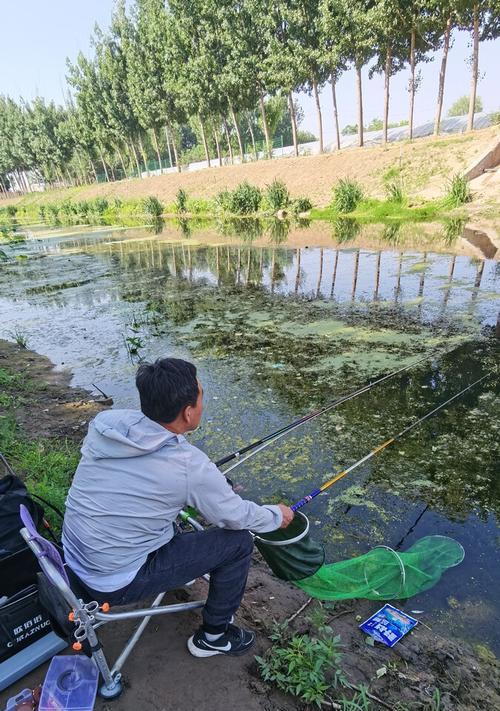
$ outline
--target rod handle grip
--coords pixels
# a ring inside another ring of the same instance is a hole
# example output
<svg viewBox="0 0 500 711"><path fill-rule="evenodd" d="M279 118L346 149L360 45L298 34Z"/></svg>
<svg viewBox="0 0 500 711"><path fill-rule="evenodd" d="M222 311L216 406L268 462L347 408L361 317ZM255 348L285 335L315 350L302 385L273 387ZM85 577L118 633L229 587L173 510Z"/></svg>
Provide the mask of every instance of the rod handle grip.
<svg viewBox="0 0 500 711"><path fill-rule="evenodd" d="M296 511L304 506L308 503L314 498L321 493L321 489L317 489L306 496L290 507L292 511L296 512Z"/></svg>

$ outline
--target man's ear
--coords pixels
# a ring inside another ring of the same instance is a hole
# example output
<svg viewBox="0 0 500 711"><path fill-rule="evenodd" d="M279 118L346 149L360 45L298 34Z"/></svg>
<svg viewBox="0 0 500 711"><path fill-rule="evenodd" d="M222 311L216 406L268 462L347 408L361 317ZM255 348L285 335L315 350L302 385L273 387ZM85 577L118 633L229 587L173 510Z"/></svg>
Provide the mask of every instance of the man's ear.
<svg viewBox="0 0 500 711"><path fill-rule="evenodd" d="M185 406L182 412L182 416L186 424L191 424L192 414L192 406L190 405L186 405L188 406Z"/></svg>

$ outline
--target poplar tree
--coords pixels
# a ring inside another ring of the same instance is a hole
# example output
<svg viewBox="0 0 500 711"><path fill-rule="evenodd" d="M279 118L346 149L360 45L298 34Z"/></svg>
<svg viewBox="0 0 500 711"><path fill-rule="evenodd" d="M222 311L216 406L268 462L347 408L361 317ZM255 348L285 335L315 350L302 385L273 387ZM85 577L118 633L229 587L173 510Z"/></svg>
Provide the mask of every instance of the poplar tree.
<svg viewBox="0 0 500 711"><path fill-rule="evenodd" d="M344 62L353 66L356 74L356 85L358 122L358 146L364 145L363 131L362 69L375 54L375 40L373 23L368 19L375 4L372 0L322 0L321 8L322 12L323 29L329 36L337 38L338 44L338 55Z"/></svg>
<svg viewBox="0 0 500 711"><path fill-rule="evenodd" d="M468 29L471 33L472 54L471 59L471 77L467 126L468 131L473 130L478 78L479 74L479 44L483 41L495 39L500 36L500 0L479 0L472 3L467 3L461 13L459 24L463 29Z"/></svg>

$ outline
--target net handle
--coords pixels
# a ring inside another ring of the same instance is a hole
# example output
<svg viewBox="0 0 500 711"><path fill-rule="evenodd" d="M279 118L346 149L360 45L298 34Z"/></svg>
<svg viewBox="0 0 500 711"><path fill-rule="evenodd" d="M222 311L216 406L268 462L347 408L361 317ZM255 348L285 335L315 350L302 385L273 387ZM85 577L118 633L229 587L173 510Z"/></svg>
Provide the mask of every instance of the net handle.
<svg viewBox="0 0 500 711"><path fill-rule="evenodd" d="M258 534L254 534L255 539L265 545L274 546L279 546L281 547L290 545L298 542L304 538L309 532L310 525L309 520L302 512L296 512L296 515L299 516L305 520L305 529L294 537L293 538L281 541L274 541L266 539L261 538Z"/></svg>

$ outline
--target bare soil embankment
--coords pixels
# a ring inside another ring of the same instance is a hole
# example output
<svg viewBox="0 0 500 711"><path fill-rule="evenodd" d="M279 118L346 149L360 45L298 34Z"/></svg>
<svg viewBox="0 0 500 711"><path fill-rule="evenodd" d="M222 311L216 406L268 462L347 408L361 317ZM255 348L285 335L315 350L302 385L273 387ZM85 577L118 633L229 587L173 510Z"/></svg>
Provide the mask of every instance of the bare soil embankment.
<svg viewBox="0 0 500 711"><path fill-rule="evenodd" d="M401 169L406 193L413 199L418 196L433 198L443 195L447 181L454 173L467 171L499 139L500 131L498 125L471 133L424 138L409 142L390 143L385 148L381 146L345 149L341 151L322 155L283 158L201 170L193 172L172 173L111 183L104 183L34 194L21 199L26 202L44 202L69 196L80 199L102 196L132 199L155 195L166 204L173 202L180 186L185 189L192 198L211 198L223 189L232 189L241 181L246 180L262 188L278 178L285 181L293 197L304 195L310 198L316 206L326 206L331 200L332 187L338 179L348 177L359 180L369 197L384 197L384 177L390 169ZM500 196L494 186L481 190L482 202L500 201Z"/></svg>

